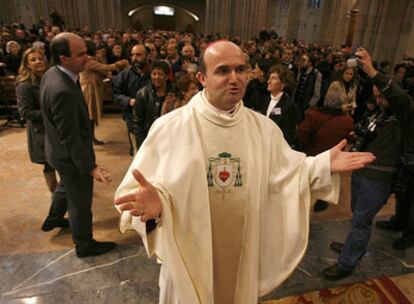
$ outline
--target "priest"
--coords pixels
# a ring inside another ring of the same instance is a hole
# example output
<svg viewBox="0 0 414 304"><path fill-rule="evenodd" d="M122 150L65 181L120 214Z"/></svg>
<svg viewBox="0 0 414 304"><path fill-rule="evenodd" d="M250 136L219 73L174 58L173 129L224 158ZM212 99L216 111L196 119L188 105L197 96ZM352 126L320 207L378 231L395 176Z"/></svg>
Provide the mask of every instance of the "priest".
<svg viewBox="0 0 414 304"><path fill-rule="evenodd" d="M244 107L241 99L244 94L247 82L246 57L238 46L228 41L219 41L208 46L200 58L200 71L197 77L205 89L194 96L188 105L172 112L155 121L146 139L134 159L115 195L115 204L121 213L120 231L136 230L143 240L149 256L155 256L162 265L160 273L160 303L237 303L244 304L257 303L258 297L266 294L278 286L290 275L301 260L307 247L309 230L309 218L311 203L318 199L335 203L339 195L339 172L357 169L373 161L375 157L370 153L355 153L343 152L346 141L341 142L334 148L314 157L307 157L303 154L292 150L286 142L280 129L269 119Z"/></svg>

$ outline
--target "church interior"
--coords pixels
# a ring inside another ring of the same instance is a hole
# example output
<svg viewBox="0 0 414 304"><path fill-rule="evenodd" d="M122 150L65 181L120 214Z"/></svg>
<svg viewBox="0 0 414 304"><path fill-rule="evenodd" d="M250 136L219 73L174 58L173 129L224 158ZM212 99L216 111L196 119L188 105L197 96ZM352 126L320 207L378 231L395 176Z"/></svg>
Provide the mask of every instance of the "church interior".
<svg viewBox="0 0 414 304"><path fill-rule="evenodd" d="M80 259L76 257L70 229L64 228L45 232L40 229L49 209L51 193L47 187L40 166L31 162L28 154L26 124L16 113L14 90L6 76L1 76L0 115L0 191L2 199L0 205L0 304L94 303L158 303L159 288L158 283L160 266L154 258L149 259L140 238L135 231L119 232L119 214L113 204L115 192L131 163L130 142L119 105L113 105L110 85L106 83L103 105L103 117L96 129L96 137L103 141L104 145L93 145L97 162L109 172L112 181L107 185L95 181L93 193L93 230L95 239L114 241L118 246L106 254ZM388 74L392 76L392 68L402 60L414 56L414 1L408 0L188 0L147 1L143 0L0 0L0 27L3 39L3 27L16 23L24 26L28 30L41 19L48 22L52 11L59 11L65 29L82 29L87 25L91 32L115 30L137 32L183 32L218 35L224 39L235 37L241 41L259 39L259 33L275 33L287 43L294 41L321 44L337 49L365 47L377 62L388 62ZM290 277L277 288L257 300L261 304L313 303L414 303L414 247L398 251L390 245L402 235L398 232L385 231L373 225L368 248L352 274L341 280L331 281L323 277L322 270L336 261L337 254L328 247L332 241L344 242L352 224L351 195L351 173L342 173L339 201L325 210L311 213L309 240L305 256ZM396 200L392 194L387 203L376 216L374 222L389 219L395 212ZM170 7L176 13L172 16L157 15L153 8L157 6Z"/></svg>

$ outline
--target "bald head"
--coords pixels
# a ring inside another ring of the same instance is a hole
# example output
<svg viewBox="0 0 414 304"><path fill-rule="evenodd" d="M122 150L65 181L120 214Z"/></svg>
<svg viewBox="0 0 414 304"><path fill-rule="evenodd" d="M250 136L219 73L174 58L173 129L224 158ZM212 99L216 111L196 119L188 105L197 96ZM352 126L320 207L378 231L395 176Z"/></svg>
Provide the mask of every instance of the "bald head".
<svg viewBox="0 0 414 304"><path fill-rule="evenodd" d="M207 71L206 60L208 61L210 57L213 57L218 54L224 50L234 50L235 54L242 53L243 55L243 53L239 46L238 46L232 42L228 41L221 40L212 43L207 46L205 50L201 53L199 60L199 66L200 70L204 75Z"/></svg>
<svg viewBox="0 0 414 304"><path fill-rule="evenodd" d="M77 74L83 70L88 58L86 54L86 46L84 40L79 36L73 33L67 32L63 32L55 36L51 42L50 47L52 57L52 61L53 65L59 64Z"/></svg>
<svg viewBox="0 0 414 304"><path fill-rule="evenodd" d="M61 63L60 56L64 56L69 57L71 56L70 44L74 41L79 41L83 39L79 36L73 33L67 32L62 32L64 33L60 33L53 38L51 42L50 47L52 57L52 61L53 65L55 64L59 64Z"/></svg>
<svg viewBox="0 0 414 304"><path fill-rule="evenodd" d="M247 83L247 70L246 57L240 48L234 43L227 41L219 41L208 46L201 57L201 62L202 69L198 76L199 81L203 84L209 102L214 106L222 110L231 110L240 101L244 94Z"/></svg>

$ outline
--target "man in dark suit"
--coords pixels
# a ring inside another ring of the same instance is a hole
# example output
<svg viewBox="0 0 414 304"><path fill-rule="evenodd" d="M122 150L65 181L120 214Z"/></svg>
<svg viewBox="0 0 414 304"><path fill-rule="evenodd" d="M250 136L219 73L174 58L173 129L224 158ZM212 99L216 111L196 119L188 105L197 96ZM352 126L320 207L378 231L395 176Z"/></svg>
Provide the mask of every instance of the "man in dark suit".
<svg viewBox="0 0 414 304"><path fill-rule="evenodd" d="M92 136L87 109L79 83L79 74L84 68L88 60L86 52L86 46L82 38L72 33L61 33L53 39L50 46L53 65L43 76L40 87L41 108L44 121L46 134L45 147L46 158L49 164L59 172L60 182L53 195L52 206L48 217L41 228L46 232L56 227L61 227L62 215L68 210L73 239L76 246L76 253L78 257L92 256L104 253L115 247L113 242L98 242L93 239L92 232L92 213L91 209L93 190L93 179L106 183L110 183L110 178L105 175L105 171L96 164L92 141Z"/></svg>

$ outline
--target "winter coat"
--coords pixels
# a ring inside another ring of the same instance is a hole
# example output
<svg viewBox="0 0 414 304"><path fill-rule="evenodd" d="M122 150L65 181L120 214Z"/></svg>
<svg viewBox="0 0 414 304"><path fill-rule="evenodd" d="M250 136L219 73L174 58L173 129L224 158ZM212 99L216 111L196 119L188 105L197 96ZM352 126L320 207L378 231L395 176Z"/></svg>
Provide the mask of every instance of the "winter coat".
<svg viewBox="0 0 414 304"><path fill-rule="evenodd" d="M27 135L30 160L34 163L44 164L46 162L45 155L45 132L42 115L40 109L40 101L39 92L40 78L33 81L30 78L19 83L16 89L16 94L18 109L21 117L27 121Z"/></svg>

